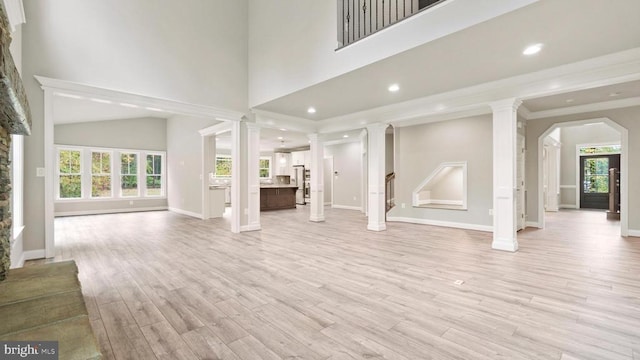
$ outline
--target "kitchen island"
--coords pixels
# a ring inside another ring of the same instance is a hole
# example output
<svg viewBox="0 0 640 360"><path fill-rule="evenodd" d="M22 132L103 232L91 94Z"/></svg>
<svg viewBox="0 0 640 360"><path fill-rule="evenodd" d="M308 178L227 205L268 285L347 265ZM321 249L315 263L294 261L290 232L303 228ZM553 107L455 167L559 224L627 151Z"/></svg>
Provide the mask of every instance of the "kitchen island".
<svg viewBox="0 0 640 360"><path fill-rule="evenodd" d="M260 190L260 211L272 210L291 209L296 209L296 194L297 186L293 185L261 185Z"/></svg>

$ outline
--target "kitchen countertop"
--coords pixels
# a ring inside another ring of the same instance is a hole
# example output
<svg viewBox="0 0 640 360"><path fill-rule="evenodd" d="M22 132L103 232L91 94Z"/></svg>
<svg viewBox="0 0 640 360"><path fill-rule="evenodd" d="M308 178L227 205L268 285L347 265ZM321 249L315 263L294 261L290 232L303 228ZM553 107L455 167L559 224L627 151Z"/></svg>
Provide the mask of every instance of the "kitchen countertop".
<svg viewBox="0 0 640 360"><path fill-rule="evenodd" d="M209 185L209 190L221 190L225 189L229 187L228 185Z"/></svg>
<svg viewBox="0 0 640 360"><path fill-rule="evenodd" d="M261 183L260 188L296 188L299 186L287 184L262 184Z"/></svg>

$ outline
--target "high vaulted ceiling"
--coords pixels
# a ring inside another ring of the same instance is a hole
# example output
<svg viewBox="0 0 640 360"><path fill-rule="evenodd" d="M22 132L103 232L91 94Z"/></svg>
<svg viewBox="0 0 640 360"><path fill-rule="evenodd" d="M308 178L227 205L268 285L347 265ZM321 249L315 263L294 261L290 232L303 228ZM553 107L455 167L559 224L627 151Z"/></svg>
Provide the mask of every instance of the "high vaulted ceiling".
<svg viewBox="0 0 640 360"><path fill-rule="evenodd" d="M572 63L587 59L640 47L640 22L636 19L640 11L640 0L617 0L613 2L590 0L542 0L533 4L507 14L329 80L260 105L256 109L318 121L337 117L356 112L410 100ZM544 43L543 51L538 54L528 57L522 55L523 48L532 43ZM398 83L401 90L391 94L387 89L391 83ZM316 114L310 114L305 110L311 105L317 109ZM543 99L534 106L541 109L552 104L545 105Z"/></svg>

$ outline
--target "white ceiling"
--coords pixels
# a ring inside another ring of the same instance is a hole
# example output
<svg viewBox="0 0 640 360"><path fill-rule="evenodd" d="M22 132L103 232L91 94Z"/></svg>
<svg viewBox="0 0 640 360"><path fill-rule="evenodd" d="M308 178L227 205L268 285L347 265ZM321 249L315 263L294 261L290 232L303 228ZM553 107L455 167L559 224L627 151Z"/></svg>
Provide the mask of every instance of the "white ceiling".
<svg viewBox="0 0 640 360"><path fill-rule="evenodd" d="M640 11L640 0L619 0L612 2L589 0L542 0L531 5L343 75L255 107L256 109L318 121L466 87L559 66L628 49L640 47L640 22L636 19ZM544 43L543 52L530 57L522 56L522 50L531 43ZM401 88L397 93L388 93L387 86L397 82ZM307 114L306 104L312 104L318 111L314 114ZM542 99L535 107L556 106L552 104L546 105Z"/></svg>
<svg viewBox="0 0 640 360"><path fill-rule="evenodd" d="M402 102L435 94L562 65L594 57L640 47L640 22L636 19L640 10L640 0L618 0L614 3L591 0L541 0L529 6L324 82L258 106L255 109L317 121L325 120L359 111ZM118 103L101 103L88 98L74 98L55 96L55 124L147 117L168 118L176 114L147 108L126 106ZM523 105L531 112L536 112L615 100L640 97L640 80L575 91L567 93L526 100ZM282 144L278 137L282 135L285 149L308 146L307 133L262 128L261 133L261 151L279 150ZM521 55L524 46L536 42L544 43L543 51L531 57ZM314 114L308 114L300 104L313 104L318 111ZM324 135L326 141L340 140L345 133ZM390 83L398 83L402 89L396 93L387 92ZM352 138L358 136L358 131L346 134ZM222 136L218 143L223 144L225 140Z"/></svg>

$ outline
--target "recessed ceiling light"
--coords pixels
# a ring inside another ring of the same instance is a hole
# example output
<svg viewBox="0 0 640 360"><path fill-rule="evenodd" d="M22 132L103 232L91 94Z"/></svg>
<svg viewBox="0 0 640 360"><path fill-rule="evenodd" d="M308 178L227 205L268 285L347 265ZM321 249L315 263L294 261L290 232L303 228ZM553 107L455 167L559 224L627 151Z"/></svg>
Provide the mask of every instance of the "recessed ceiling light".
<svg viewBox="0 0 640 360"><path fill-rule="evenodd" d="M280 140L283 140L284 138L281 136L276 139Z"/></svg>
<svg viewBox="0 0 640 360"><path fill-rule="evenodd" d="M133 104L125 103L120 103L121 106L131 108L138 108L138 106Z"/></svg>
<svg viewBox="0 0 640 360"><path fill-rule="evenodd" d="M569 99L564 100L567 102L565 103L571 103L575 101L575 100L571 98Z"/></svg>
<svg viewBox="0 0 640 360"><path fill-rule="evenodd" d="M343 138L349 138L349 135L345 135L347 134L343 135Z"/></svg>
<svg viewBox="0 0 640 360"><path fill-rule="evenodd" d="M620 95L622 93L618 92L613 92L608 95L611 97L615 97Z"/></svg>
<svg viewBox="0 0 640 360"><path fill-rule="evenodd" d="M309 107L307 110L307 111L309 114L313 114L316 113L316 109L313 107Z"/></svg>
<svg viewBox="0 0 640 360"><path fill-rule="evenodd" d="M158 108L150 107L146 107L147 110L159 112L164 112L165 110Z"/></svg>
<svg viewBox="0 0 640 360"><path fill-rule="evenodd" d="M393 84L388 87L388 91L392 92L396 92L400 89L398 84Z"/></svg>
<svg viewBox="0 0 640 360"><path fill-rule="evenodd" d="M543 44L539 43L528 46L527 49L526 47L522 53L524 55L532 55L536 54L542 50Z"/></svg>
<svg viewBox="0 0 640 360"><path fill-rule="evenodd" d="M287 129L283 128L278 129L281 131L287 131Z"/></svg>

